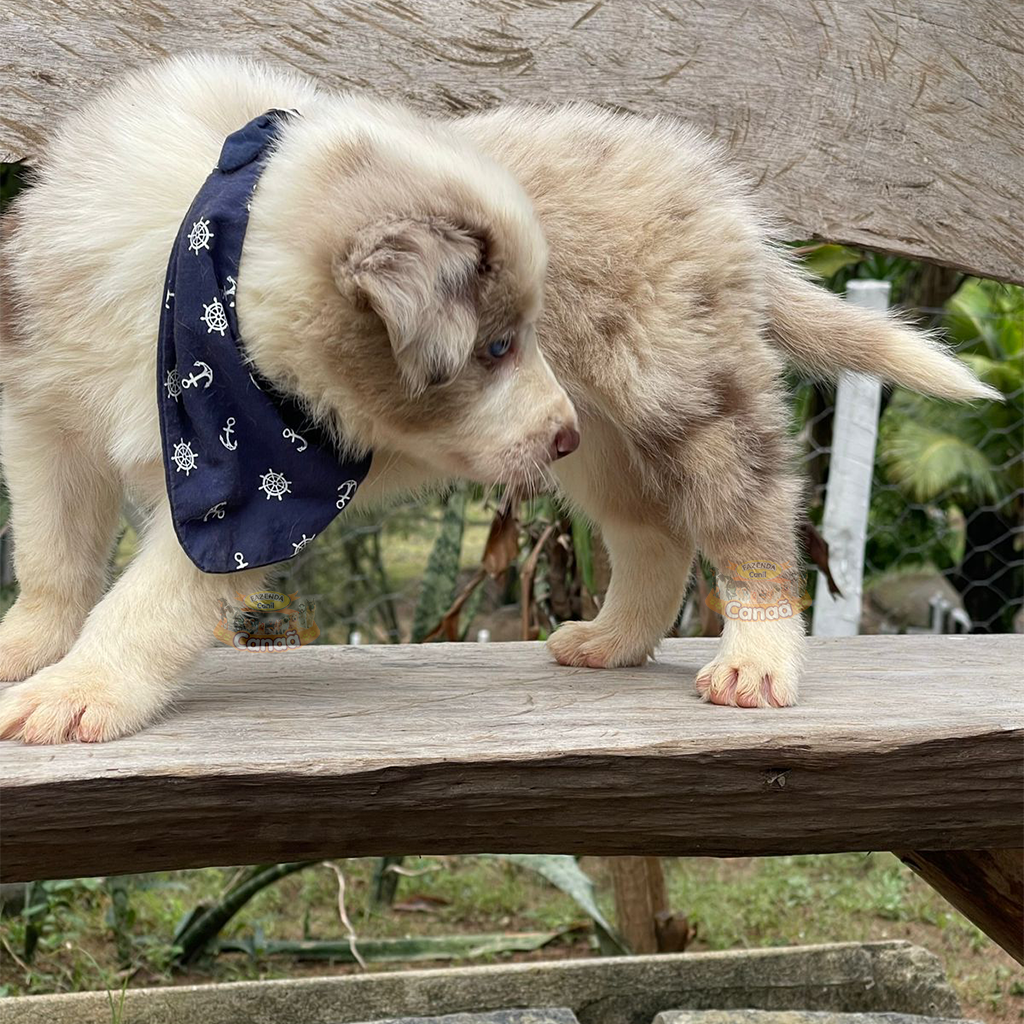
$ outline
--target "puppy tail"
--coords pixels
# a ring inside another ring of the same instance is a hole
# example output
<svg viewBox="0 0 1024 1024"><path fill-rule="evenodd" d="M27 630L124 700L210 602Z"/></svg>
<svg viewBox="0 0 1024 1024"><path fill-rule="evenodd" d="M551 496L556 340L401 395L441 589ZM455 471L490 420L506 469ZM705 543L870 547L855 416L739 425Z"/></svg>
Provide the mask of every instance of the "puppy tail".
<svg viewBox="0 0 1024 1024"><path fill-rule="evenodd" d="M955 357L933 334L913 328L906 319L894 314L884 314L856 307L811 281L791 259L774 252L768 258L768 324L771 339L790 360L818 376L832 378L841 368L878 375L888 382L937 397L954 400L1003 399L1002 393L980 381L964 362Z"/></svg>

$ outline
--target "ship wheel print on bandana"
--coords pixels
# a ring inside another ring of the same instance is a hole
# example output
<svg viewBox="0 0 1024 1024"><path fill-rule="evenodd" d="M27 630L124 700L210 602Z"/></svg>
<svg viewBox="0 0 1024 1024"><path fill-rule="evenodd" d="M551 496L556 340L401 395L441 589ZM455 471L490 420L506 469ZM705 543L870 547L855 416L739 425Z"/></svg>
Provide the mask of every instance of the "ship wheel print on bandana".
<svg viewBox="0 0 1024 1024"><path fill-rule="evenodd" d="M271 498L277 498L280 502L284 495L290 493L290 486L291 482L285 478L283 474L272 469L268 469L268 473L261 475L261 480L260 489L266 493L267 501Z"/></svg>
<svg viewBox="0 0 1024 1024"><path fill-rule="evenodd" d="M215 297L210 304L204 304L204 313L201 318L207 326L207 333L217 332L223 337L229 326L225 309L219 298Z"/></svg>
<svg viewBox="0 0 1024 1024"><path fill-rule="evenodd" d="M191 449L191 444L182 438L174 447L172 458L178 472L184 472L187 477L197 466L197 460L196 453Z"/></svg>
<svg viewBox="0 0 1024 1024"><path fill-rule="evenodd" d="M192 226L188 239L190 250L198 255L201 250L209 250L211 241L214 236L210 229L210 221L201 217Z"/></svg>

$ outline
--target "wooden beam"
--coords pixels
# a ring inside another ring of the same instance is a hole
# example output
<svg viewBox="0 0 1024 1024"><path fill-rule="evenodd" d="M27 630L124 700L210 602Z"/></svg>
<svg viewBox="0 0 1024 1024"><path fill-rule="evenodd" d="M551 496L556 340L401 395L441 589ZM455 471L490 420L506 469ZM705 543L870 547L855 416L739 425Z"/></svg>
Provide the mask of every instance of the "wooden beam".
<svg viewBox="0 0 1024 1024"><path fill-rule="evenodd" d="M940 893L955 907L1020 962L1024 964L1024 849L993 849L989 850L905 851L896 854L909 866Z"/></svg>
<svg viewBox="0 0 1024 1024"><path fill-rule="evenodd" d="M753 855L899 849L990 849L1016 846L1024 826L1024 693L1022 636L812 638L801 705L783 710L731 709L699 703L693 677L717 647L714 640L672 640L647 667L606 671L558 667L539 643L307 648L270 655L221 649L204 655L172 715L138 735L104 745L36 747L0 742L0 864L4 880L67 877L229 864L410 853L549 852L603 855Z"/></svg>
<svg viewBox="0 0 1024 1024"><path fill-rule="evenodd" d="M788 238L820 237L946 263L973 273L1020 281L1024 276L1020 241L1024 234L1024 103L1020 60L1024 30L1014 0L976 0L968 5L939 0L895 0L888 4L757 4L744 0L672 5L652 0L575 0L549 5L516 0L449 0L413 6L331 0L298 5L289 0L239 0L233 4L147 0L5 0L2 11L0 158L37 158L58 119L129 68L171 54L199 49L244 54L316 76L331 86L403 98L424 109L455 114L511 100L554 102L585 99L631 111L676 115L702 127L725 143L759 186Z"/></svg>

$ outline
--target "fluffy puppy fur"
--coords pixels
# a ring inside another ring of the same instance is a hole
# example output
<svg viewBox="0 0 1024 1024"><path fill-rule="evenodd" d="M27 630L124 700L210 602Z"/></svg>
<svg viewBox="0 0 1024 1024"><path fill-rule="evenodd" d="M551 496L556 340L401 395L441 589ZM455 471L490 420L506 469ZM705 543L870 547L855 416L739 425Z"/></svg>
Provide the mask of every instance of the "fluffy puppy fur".
<svg viewBox="0 0 1024 1024"><path fill-rule="evenodd" d="M156 316L171 240L227 135L267 108L295 108L254 195L236 297L248 355L264 375L298 396L350 446L375 451L374 468L355 500L361 504L458 477L535 489L555 479L565 497L600 525L614 568L607 600L594 622L565 624L548 642L559 663L600 667L644 662L677 614L697 546L720 568L763 558L788 567L774 585L797 586L796 514L800 487L792 470L780 376L783 354L822 372L848 366L954 399L990 394L962 365L898 322L853 309L810 284L772 246L746 186L714 146L680 124L615 115L582 105L550 110L516 106L447 123L423 119L396 105L327 94L301 79L218 57L168 62L127 80L71 118L52 142L35 185L18 199L7 227L2 424L5 474L11 493L20 597L0 626L0 680L26 680L0 696L0 736L38 743L107 740L142 728L169 702L185 667L212 631L219 597L260 586L263 571L204 576L189 562L174 537L165 496L156 401ZM798 616L768 623L727 619L718 657L698 674L697 689L706 700L751 707L788 705L796 699L803 630ZM105 567L123 493L150 511L141 552L102 600ZM511 356L494 361L487 345L503 336L513 339Z"/></svg>

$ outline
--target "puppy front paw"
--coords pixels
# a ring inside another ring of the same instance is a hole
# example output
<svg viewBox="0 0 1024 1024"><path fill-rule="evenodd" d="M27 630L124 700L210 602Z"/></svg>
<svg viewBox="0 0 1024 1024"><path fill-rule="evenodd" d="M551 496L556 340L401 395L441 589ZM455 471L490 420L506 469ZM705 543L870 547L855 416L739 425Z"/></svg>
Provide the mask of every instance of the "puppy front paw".
<svg viewBox="0 0 1024 1024"><path fill-rule="evenodd" d="M60 660L66 653L71 642L55 636L51 623L43 625L36 629L12 628L6 624L0 628L0 681L15 682L27 679L39 670Z"/></svg>
<svg viewBox="0 0 1024 1024"><path fill-rule="evenodd" d="M11 687L0 694L0 739L19 739L28 744L54 744L68 742L103 742L136 732L152 720L161 705L130 690L97 667L69 665L63 662L38 673L26 682Z"/></svg>
<svg viewBox="0 0 1024 1024"><path fill-rule="evenodd" d="M653 647L627 639L613 631L602 627L598 619L591 622L565 622L547 640L548 649L559 664L578 667L607 668L643 665L653 652Z"/></svg>
<svg viewBox="0 0 1024 1024"><path fill-rule="evenodd" d="M697 673L695 685L698 693L704 701L716 704L748 708L786 707L796 703L799 677L798 667L784 660L774 663L768 659L754 655L731 656L724 652Z"/></svg>

